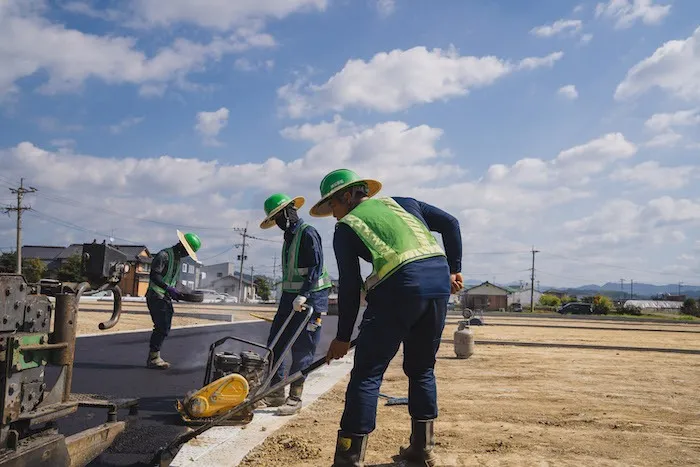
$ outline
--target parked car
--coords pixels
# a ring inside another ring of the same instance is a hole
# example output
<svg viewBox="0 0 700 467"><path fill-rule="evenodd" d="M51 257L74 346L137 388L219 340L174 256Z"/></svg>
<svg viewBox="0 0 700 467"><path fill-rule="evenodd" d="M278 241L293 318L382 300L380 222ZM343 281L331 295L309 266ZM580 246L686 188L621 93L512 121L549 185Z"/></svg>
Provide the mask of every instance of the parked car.
<svg viewBox="0 0 700 467"><path fill-rule="evenodd" d="M522 312L523 310L522 304L520 303L512 303L510 306L510 311L513 312Z"/></svg>
<svg viewBox="0 0 700 467"><path fill-rule="evenodd" d="M558 313L563 314L569 313L574 314L593 314L593 309L592 304L588 303L578 302L570 302L560 307L557 311Z"/></svg>

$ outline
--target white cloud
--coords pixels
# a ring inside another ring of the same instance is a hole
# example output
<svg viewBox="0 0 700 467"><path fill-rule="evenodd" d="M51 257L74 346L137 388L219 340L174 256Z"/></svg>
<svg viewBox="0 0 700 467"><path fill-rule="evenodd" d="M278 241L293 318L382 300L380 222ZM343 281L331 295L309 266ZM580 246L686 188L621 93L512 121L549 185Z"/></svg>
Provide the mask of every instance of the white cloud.
<svg viewBox="0 0 700 467"><path fill-rule="evenodd" d="M619 133L610 133L584 144L576 146L560 152L553 162L554 167L563 172L573 176L583 176L596 174L601 172L612 162L629 158L635 155L637 151L637 147L632 143L626 140L623 134Z"/></svg>
<svg viewBox="0 0 700 467"><path fill-rule="evenodd" d="M658 113L653 115L645 122L645 126L650 129L657 132L669 130L673 127L686 126L691 126L700 124L700 108L678 111L674 113Z"/></svg>
<svg viewBox="0 0 700 467"><path fill-rule="evenodd" d="M325 10L328 4L328 0L241 0L234 1L226 0L199 0L195 2L188 0L168 0L165 8L162 0L133 0L133 8L137 16L150 25L165 26L170 26L177 23L188 23L207 28L215 28L223 31L242 26L249 26L270 19L281 19L298 12L321 12Z"/></svg>
<svg viewBox="0 0 700 467"><path fill-rule="evenodd" d="M395 0L376 0L376 7L379 14L383 17L387 17L393 14L396 8Z"/></svg>
<svg viewBox="0 0 700 467"><path fill-rule="evenodd" d="M309 141L317 143L321 141L330 139L339 136L349 135L357 132L361 128L353 123L343 120L340 115L335 115L332 122L321 122L317 124L306 123L302 125L287 127L280 131L281 135L286 138L292 140Z"/></svg>
<svg viewBox="0 0 700 467"><path fill-rule="evenodd" d="M662 5L654 2L657 0L610 0L606 3L598 3L595 11L596 17L602 17L615 20L615 28L620 29L629 28L639 20L648 25L654 25L658 24L670 13L671 5Z"/></svg>
<svg viewBox="0 0 700 467"><path fill-rule="evenodd" d="M114 125L110 125L109 129L112 134L120 134L125 130L140 123L144 120L144 117L128 117Z"/></svg>
<svg viewBox="0 0 700 467"><path fill-rule="evenodd" d="M651 55L637 64L628 71L625 78L617 87L615 93L615 99L619 100L630 99L657 87L675 97L686 100L700 100L700 27L698 27L691 36L684 40L674 40L666 42Z"/></svg>
<svg viewBox="0 0 700 467"><path fill-rule="evenodd" d="M581 36L580 42L584 44L585 44L589 43L592 39L593 38L593 34L587 33Z"/></svg>
<svg viewBox="0 0 700 467"><path fill-rule="evenodd" d="M85 128L79 124L63 123L58 118L52 117L40 117L37 121L39 126L43 131L48 132L54 133L67 132L76 132L81 131Z"/></svg>
<svg viewBox="0 0 700 467"><path fill-rule="evenodd" d="M530 33L539 37L551 37L560 34L567 34L574 35L580 32L583 24L581 20L570 20L560 19L549 25L544 25L533 28Z"/></svg>
<svg viewBox="0 0 700 467"><path fill-rule="evenodd" d="M610 177L613 180L617 180L636 183L648 188L673 190L681 188L688 185L693 177L697 177L699 171L691 166L663 167L656 161L648 161L639 164L633 167L620 169L612 173Z"/></svg>
<svg viewBox="0 0 700 467"><path fill-rule="evenodd" d="M0 61L3 65L0 69L0 96L16 88L15 81L45 71L49 80L38 89L50 94L78 89L88 78L96 78L110 84L128 83L146 86L144 93L152 95L154 89L161 91L167 83L186 84L187 76L227 54L243 51L253 47L268 47L274 45L274 40L268 35L252 30L242 30L223 36L215 37L208 43L202 44L183 39L177 39L169 46L161 48L156 54L150 57L136 48L136 38L112 35L102 36L85 33L45 19L37 11L10 0L0 15Z"/></svg>
<svg viewBox="0 0 700 467"><path fill-rule="evenodd" d="M197 121L195 128L203 138L203 142L207 145L216 146L222 145L216 138L222 129L227 125L230 111L226 108L222 107L217 110L212 112L201 111L196 114Z"/></svg>
<svg viewBox="0 0 700 467"><path fill-rule="evenodd" d="M259 70L263 69L270 70L274 68L274 60L269 59L264 61L260 60L256 62L252 62L248 59L244 57L235 60L234 65L235 68L241 71L245 71L250 72Z"/></svg>
<svg viewBox="0 0 700 467"><path fill-rule="evenodd" d="M82 1L68 1L70 2L58 5L64 10L69 12L107 21L121 21L126 19L126 15L124 11L114 9L106 8L99 9L95 8L89 3Z"/></svg>
<svg viewBox="0 0 700 467"><path fill-rule="evenodd" d="M558 94L568 99L573 100L577 99L578 97L578 92L575 86L576 85L566 85L558 89Z"/></svg>
<svg viewBox="0 0 700 467"><path fill-rule="evenodd" d="M285 103L285 112L295 118L331 111L339 112L348 108L365 108L381 112L395 112L417 105L466 95L473 89L490 85L500 78L517 70L551 66L564 55L560 52L538 58L527 58L516 64L491 56L482 57L462 56L453 48L446 50L437 49L429 50L423 46L410 49L379 53L367 62L361 59L349 60L342 69L323 84L319 85L306 83L303 79L278 89L278 95Z"/></svg>
<svg viewBox="0 0 700 467"><path fill-rule="evenodd" d="M666 147L670 148L676 146L678 142L682 139L682 135L669 130L663 133L659 134L655 136L645 143L645 146L657 148Z"/></svg>
<svg viewBox="0 0 700 467"><path fill-rule="evenodd" d="M574 6L573 12L574 14L581 13L585 8L586 7L582 4L580 4L575 7Z"/></svg>

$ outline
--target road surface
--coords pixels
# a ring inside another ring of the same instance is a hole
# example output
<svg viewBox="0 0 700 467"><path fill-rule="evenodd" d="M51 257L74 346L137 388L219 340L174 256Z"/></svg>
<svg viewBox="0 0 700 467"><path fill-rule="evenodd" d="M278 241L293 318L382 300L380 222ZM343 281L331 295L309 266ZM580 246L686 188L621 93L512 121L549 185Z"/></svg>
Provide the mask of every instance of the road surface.
<svg viewBox="0 0 700 467"><path fill-rule="evenodd" d="M181 398L189 391L201 388L209 345L221 337L233 335L262 343L266 341L270 324L262 320L250 323L235 323L195 328L177 329L172 330L162 349L162 356L171 363L170 369L164 371L145 368L150 332L139 332L77 338L72 392L103 395L120 398L139 398L139 416L109 449L89 465L92 466L123 466L148 461L157 450L186 430L174 406L176 399ZM63 434L68 435L105 422L107 414L105 410L80 409L77 413L59 421L59 428ZM335 334L337 323L337 316L326 316L322 328L322 338L317 350L317 356L323 355ZM231 350L237 351L242 350L237 344L231 343ZM128 413L124 411L119 414L120 419L124 420ZM52 380L56 376L54 371L47 376ZM220 350L230 350L224 345Z"/></svg>

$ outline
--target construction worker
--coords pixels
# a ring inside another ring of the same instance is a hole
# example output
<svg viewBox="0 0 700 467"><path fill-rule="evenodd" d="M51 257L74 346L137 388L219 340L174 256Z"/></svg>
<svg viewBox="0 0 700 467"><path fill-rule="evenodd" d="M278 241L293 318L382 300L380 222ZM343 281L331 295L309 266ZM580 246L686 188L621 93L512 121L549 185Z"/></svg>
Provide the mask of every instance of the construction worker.
<svg viewBox="0 0 700 467"><path fill-rule="evenodd" d="M154 327L150 340L150 348L147 363L147 368L162 369L168 369L170 364L162 359L160 353L161 347L171 328L172 319L174 312L172 300L180 301L181 293L176 289L181 268L181 259L188 255L197 262L196 253L202 245L198 235L191 233L184 234L177 229L178 243L168 248L159 251L153 259L151 266L149 286L146 295L147 304L153 323Z"/></svg>
<svg viewBox="0 0 700 467"><path fill-rule="evenodd" d="M449 296L464 287L461 272L461 234L457 219L438 208L411 198L388 197L371 199L381 188L381 182L361 178L353 171L341 169L329 173L320 183L321 199L310 211L313 217L334 216L337 220L333 243L339 274L339 313L337 333L328 350L326 361L342 358L348 352L360 304L361 289L365 289L367 306L360 325L351 377L346 391L345 408L340 422L333 467L362 466L369 434L375 429L377 400L384 373L402 343L404 352L403 369L409 380L409 412L412 418L410 444L398 452L403 460L433 467L438 461L434 451L433 423L438 414L436 382L433 369L445 321ZM360 272L360 258L372 264L373 271L363 284ZM430 232L439 232L442 236L446 254Z"/></svg>
<svg viewBox="0 0 700 467"><path fill-rule="evenodd" d="M290 198L287 194L278 193L270 196L264 203L265 218L259 226L265 230L277 225L284 233L284 242L282 250L282 293L277 312L272 323L268 340L268 346L289 315L289 313L301 312L306 304L313 306L314 312L308 324L293 344L290 375L306 367L313 361L317 345L321 336L321 314L328 310L328 295L332 284L323 262L322 241L316 229L299 218L298 211L305 202L303 197ZM298 413L301 408L304 378L290 384L289 395L286 399L284 388L268 396L264 401L265 405L272 407L279 407L276 414L286 416ZM297 313L290 322L286 330L273 349L275 357L281 353L295 330L301 323L305 314ZM285 370L282 363L270 384L276 384L283 379Z"/></svg>

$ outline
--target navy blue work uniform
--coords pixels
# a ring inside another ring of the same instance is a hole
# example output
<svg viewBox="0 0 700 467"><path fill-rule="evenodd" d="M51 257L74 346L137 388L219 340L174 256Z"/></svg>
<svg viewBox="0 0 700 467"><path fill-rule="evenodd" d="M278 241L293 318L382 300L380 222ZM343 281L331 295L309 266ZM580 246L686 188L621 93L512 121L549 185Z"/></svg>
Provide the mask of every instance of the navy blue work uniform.
<svg viewBox="0 0 700 467"><path fill-rule="evenodd" d="M310 293L311 286L321 277L323 266L323 255L321 239L316 229L312 226L308 226L302 233L301 241L297 263L299 268L308 268L308 274L299 293L283 292L279 304L277 312L272 323L267 343L269 345L274 337L286 320L290 313L295 313L286 330L273 349L275 359L284 349L285 345L293 335L294 331L303 320L305 313L293 312L293 301L299 295L306 296L308 305L315 309L307 327L303 330L292 347L292 363L289 370L289 374L293 374L298 371L305 368L312 363L321 334L321 325L314 324L321 314L328 311L328 297L330 288ZM293 238L304 220L300 219L284 232L284 240L289 250ZM284 362L273 377L271 384L275 384L284 379L285 367Z"/></svg>
<svg viewBox="0 0 700 467"><path fill-rule="evenodd" d="M354 365L346 392L345 409L339 426L344 433L368 434L375 430L378 396L384 373L403 342L404 348L403 370L409 379L409 413L414 420L432 420L438 416L437 395L434 367L444 326L450 292L450 274L460 273L462 251L460 227L456 218L438 208L411 198L393 197L395 201L409 213L421 220L429 229L442 235L446 256L434 257L407 263L366 295L367 306L361 323L354 358ZM337 340L350 342L360 303L361 278L359 259L372 263L371 253L353 230L346 224L337 224L333 243L339 271L339 315Z"/></svg>
<svg viewBox="0 0 700 467"><path fill-rule="evenodd" d="M146 294L146 301L154 326L150 340L150 352L156 352L160 351L162 344L170 332L174 310L171 298L167 292L161 297L154 291L149 289ZM168 287L163 278L168 268L168 255L165 250L161 250L153 259L150 272L150 281L164 289ZM181 258L175 248L173 250L175 267L179 269Z"/></svg>

